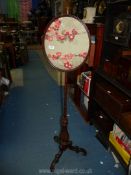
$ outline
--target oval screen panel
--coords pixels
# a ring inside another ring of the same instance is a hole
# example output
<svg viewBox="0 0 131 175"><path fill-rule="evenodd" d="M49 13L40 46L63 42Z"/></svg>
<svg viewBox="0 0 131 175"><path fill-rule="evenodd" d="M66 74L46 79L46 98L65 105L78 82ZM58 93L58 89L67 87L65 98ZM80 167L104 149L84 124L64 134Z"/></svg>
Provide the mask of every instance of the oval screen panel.
<svg viewBox="0 0 131 175"><path fill-rule="evenodd" d="M54 19L48 26L45 33L44 38L44 50L46 54L49 61L53 67L58 69L62 71L70 71L76 69L86 61L90 46L90 36L87 28L84 23L77 18L73 16L62 16L64 17L59 17Z"/></svg>

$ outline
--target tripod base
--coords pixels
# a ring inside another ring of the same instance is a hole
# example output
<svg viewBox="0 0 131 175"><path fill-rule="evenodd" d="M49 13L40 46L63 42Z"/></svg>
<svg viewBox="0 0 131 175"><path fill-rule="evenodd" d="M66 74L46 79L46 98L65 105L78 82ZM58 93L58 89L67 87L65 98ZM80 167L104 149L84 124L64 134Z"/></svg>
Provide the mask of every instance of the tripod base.
<svg viewBox="0 0 131 175"><path fill-rule="evenodd" d="M60 146L59 145L59 150L57 154L55 155L54 159L51 164L50 169L52 173L55 169L56 162L57 163L58 163L60 158L65 150L68 149L73 151L77 153L80 153L84 156L88 155L87 154L86 150L77 146L72 146L72 142L70 141L65 145L64 146L60 144L60 140L58 136L55 136L54 138L55 142L57 142Z"/></svg>

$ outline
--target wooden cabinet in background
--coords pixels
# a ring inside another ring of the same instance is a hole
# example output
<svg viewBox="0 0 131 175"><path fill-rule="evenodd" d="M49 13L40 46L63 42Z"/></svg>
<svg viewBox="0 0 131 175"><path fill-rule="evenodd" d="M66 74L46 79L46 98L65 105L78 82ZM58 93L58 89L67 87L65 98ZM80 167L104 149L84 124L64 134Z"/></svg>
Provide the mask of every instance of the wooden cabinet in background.
<svg viewBox="0 0 131 175"><path fill-rule="evenodd" d="M125 166L125 162L123 158L120 153L124 149L118 150L118 149L115 143L111 142L112 140L111 134L115 125L117 125L129 140L131 139L131 73L130 75L131 69L131 35L130 31L131 27L131 22L129 19L131 18L131 14L128 8L129 2L122 2L116 3L108 3L107 8L106 19L102 53L100 60L99 68L95 70L92 80L91 86L89 106L88 110L88 114L90 118L91 123L97 128L96 136L106 148L111 148L111 149L119 159ZM124 28L120 28L121 24L123 24ZM129 160L125 167L129 168L128 167ZM122 137L121 142L124 140ZM115 139L116 143L118 141Z"/></svg>

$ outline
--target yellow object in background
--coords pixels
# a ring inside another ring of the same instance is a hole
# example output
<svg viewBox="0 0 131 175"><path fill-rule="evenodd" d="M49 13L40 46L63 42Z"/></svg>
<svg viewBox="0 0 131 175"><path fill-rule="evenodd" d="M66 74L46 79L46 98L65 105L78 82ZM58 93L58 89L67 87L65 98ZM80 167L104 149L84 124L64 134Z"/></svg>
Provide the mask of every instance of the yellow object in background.
<svg viewBox="0 0 131 175"><path fill-rule="evenodd" d="M110 133L109 138L109 140L114 147L121 156L126 164L128 165L130 160L131 155L123 148L122 147L117 141L113 135L111 131Z"/></svg>

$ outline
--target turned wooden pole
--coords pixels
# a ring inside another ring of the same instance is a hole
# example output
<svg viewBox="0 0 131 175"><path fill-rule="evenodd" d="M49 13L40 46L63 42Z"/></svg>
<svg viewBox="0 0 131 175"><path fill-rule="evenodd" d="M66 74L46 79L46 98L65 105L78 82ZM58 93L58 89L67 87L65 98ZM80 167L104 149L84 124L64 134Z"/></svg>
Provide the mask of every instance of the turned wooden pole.
<svg viewBox="0 0 131 175"><path fill-rule="evenodd" d="M69 144L69 137L68 128L68 124L67 109L67 103L68 89L67 74L67 72L65 72L65 78L64 93L64 102L63 106L64 104L64 108L63 115L61 120L61 124L60 139L60 146L63 148L61 149L66 149L66 148Z"/></svg>

